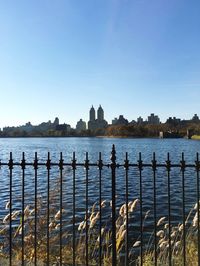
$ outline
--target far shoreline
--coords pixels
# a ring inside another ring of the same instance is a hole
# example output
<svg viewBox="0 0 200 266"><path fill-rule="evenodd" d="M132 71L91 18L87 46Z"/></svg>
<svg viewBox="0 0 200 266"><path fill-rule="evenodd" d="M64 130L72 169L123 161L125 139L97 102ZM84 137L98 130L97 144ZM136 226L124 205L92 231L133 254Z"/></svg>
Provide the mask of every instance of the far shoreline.
<svg viewBox="0 0 200 266"><path fill-rule="evenodd" d="M149 136L113 136L115 135L109 136L104 136L98 135L100 136L0 136L0 139L17 139L21 138L25 139L36 138L100 138L98 139L104 138L108 138L113 139L117 138L122 139L180 139L180 137L168 138L162 138L154 136L155 137ZM195 136L190 139L194 140L200 140L200 136ZM188 139L183 137L182 137L182 139Z"/></svg>

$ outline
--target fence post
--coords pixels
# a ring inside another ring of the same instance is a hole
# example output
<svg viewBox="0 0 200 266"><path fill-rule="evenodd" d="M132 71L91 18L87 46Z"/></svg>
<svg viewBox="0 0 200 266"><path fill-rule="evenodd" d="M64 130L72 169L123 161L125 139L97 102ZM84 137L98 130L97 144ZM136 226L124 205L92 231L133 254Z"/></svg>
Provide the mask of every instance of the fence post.
<svg viewBox="0 0 200 266"><path fill-rule="evenodd" d="M200 168L199 153L196 154L196 159L195 163L196 167L196 174L197 172L196 179L197 177L196 181L197 191L196 190L197 196L197 220L198 224L197 226L198 242L196 243L200 243L200 209L199 194L200 194L199 187L199 174ZM200 265L200 244L198 244L198 265Z"/></svg>
<svg viewBox="0 0 200 266"><path fill-rule="evenodd" d="M115 197L116 193L116 155L115 146L113 143L111 155L110 159L111 161L110 167L111 165L112 179L112 265L115 266L116 266L117 262L116 264L116 215L115 211L116 207Z"/></svg>
<svg viewBox="0 0 200 266"><path fill-rule="evenodd" d="M50 219L50 173L51 165L50 152L48 152L48 158L46 162L47 174L47 234L46 232L47 236L47 242L46 253L47 253L46 257L47 261L47 265L49 265L50 253L50 237L49 239L50 233L49 229Z"/></svg>
<svg viewBox="0 0 200 266"><path fill-rule="evenodd" d="M182 153L182 158L180 162L180 164L182 175L182 213L183 235L183 265L186 266L186 224L185 217L186 219L185 208L185 174L186 164L184 156L184 153Z"/></svg>
<svg viewBox="0 0 200 266"><path fill-rule="evenodd" d="M102 159L101 152L99 152L99 158L97 162L98 167L99 171L99 216L100 214L99 221L99 266L103 265L102 264L102 232L101 234L102 230L102 211L101 207L102 201L102 175L103 163Z"/></svg>
<svg viewBox="0 0 200 266"><path fill-rule="evenodd" d="M72 165L73 173L73 207L72 205L73 211L73 265L75 265L76 261L76 230L75 226L76 222L76 156L74 151L73 153Z"/></svg>
<svg viewBox="0 0 200 266"><path fill-rule="evenodd" d="M9 265L12 266L12 195L13 197L12 193L13 179L12 181L13 165L14 165L13 161L12 152L10 152L10 157L8 165L10 174L10 182L9 186L10 184L9 193L9 215L10 213L9 222Z"/></svg>
<svg viewBox="0 0 200 266"><path fill-rule="evenodd" d="M126 152L126 159L124 160L125 176L125 180L126 192L125 190L126 204L125 202L126 206L126 238L125 242L126 240L125 246L126 244L125 264L125 265L129 265L129 219L128 221L129 215L129 210L128 206L129 196L129 189L128 184L129 186L129 182L128 178L129 179L128 175L129 167L128 152Z"/></svg>
<svg viewBox="0 0 200 266"><path fill-rule="evenodd" d="M35 173L35 186L34 190L35 194L34 197L35 195L35 202L34 206L35 210L35 214L34 221L35 219L34 232L34 254L35 258L34 260L34 264L37 265L37 230L38 226L37 213L37 208L38 204L37 203L38 187L38 161L37 152L35 152L35 157L33 165Z"/></svg>
<svg viewBox="0 0 200 266"><path fill-rule="evenodd" d="M22 252L21 257L22 255L21 261L21 265L24 266L24 239L25 231L24 233L25 229L24 227L25 219L24 215L25 205L25 201L24 203L25 199L25 171L26 165L25 154L23 151L22 156L21 164L22 172L22 221L21 219L22 227L22 236L21 234L22 238L21 240L22 246Z"/></svg>

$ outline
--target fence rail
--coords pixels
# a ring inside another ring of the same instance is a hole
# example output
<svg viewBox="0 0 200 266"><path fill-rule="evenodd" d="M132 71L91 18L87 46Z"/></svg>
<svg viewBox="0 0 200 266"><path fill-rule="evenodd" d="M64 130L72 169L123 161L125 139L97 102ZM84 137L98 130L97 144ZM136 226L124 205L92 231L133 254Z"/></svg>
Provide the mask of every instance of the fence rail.
<svg viewBox="0 0 200 266"><path fill-rule="evenodd" d="M151 256L151 265L158 265L160 261L160 255L162 251L161 244L165 242L164 247L167 265L173 265L179 251L181 255L181 265L188 265L187 238L190 230L188 223L196 221L192 235L197 244L195 248L196 256L194 265L200 265L200 224L199 179L200 163L198 152L194 163L187 164L183 153L179 163L171 163L170 154L167 154L165 163L158 163L154 152L150 163L143 163L141 152L136 163L130 163L128 153L125 154L125 160L121 163L117 162L115 146L113 145L109 163L104 163L100 152L96 163L90 163L88 152L86 153L84 163L77 163L75 151L70 162L65 163L62 152L58 162L52 162L49 152L46 162L40 162L36 152L33 163L27 162L23 152L21 162L14 162L12 152L8 162L0 162L0 176L2 170L6 168L9 173L9 196L6 208L9 212L6 217L2 217L1 234L0 242L8 240L8 247L4 250L5 244L1 244L1 257L9 261L9 265L15 265L17 259L22 266L31 261L34 266L42 262L47 265L104 265L111 263L115 265L145 265L147 250ZM153 204L152 208L153 240L153 248L147 249L144 223L147 213L144 209L143 173L146 168L152 172L152 192ZM171 188L171 173L173 169L179 169L181 180L181 207L179 206L181 213L181 220L175 232L172 213ZM69 167L72 172L72 214L70 224L70 241L66 241L65 234L66 230L65 225L66 218L63 199L65 186L64 177L64 167ZM85 170L85 176L84 183L85 187L84 196L85 206L83 223L84 227L78 237L78 228L81 224L77 222L77 171L78 167ZM110 204L111 216L110 226L107 230L108 243L106 242L105 221L103 216L104 206L102 194L102 181L104 168L109 172L111 187L111 200ZM186 209L185 183L186 179L185 175L188 168L194 171L196 195L194 200L196 213L193 221ZM159 205L157 189L157 173L159 169L165 170L167 180L166 192L167 198L167 217L161 217L157 209ZM46 205L43 209L45 217L45 224L41 225L39 212L40 204L38 197L38 171L42 168L47 172ZM59 172L59 209L52 219L51 200L51 172L53 168L57 168ZM34 198L34 204L31 217L30 211L25 204L26 190L26 168L32 168L34 172L34 184L33 188ZM89 200L89 176L91 168L98 174L98 183L98 203L91 212ZM14 176L13 172L15 168L19 168L21 173L21 191L20 195L21 207L17 213L14 203L15 199L13 195L13 182ZM124 172L125 192L125 203L119 208L116 202L117 196L116 184L120 168ZM129 189L131 169L137 170L139 179L139 196L137 200L130 201L131 197ZM131 221L131 214L137 203L139 207L139 219L138 223L139 233L138 241L131 243L131 236L135 233ZM58 254L52 258L52 245L51 238L58 236ZM84 263L80 258L81 249L77 250L77 242L83 241L85 246L84 252ZM39 234L41 227L45 232L45 245L41 246L41 240ZM32 230L28 241L26 231L27 223ZM57 222L57 230L52 237L52 224ZM160 231L160 225L165 218L165 228ZM40 249L44 249L44 257L41 259ZM174 250L178 242L180 246L180 250ZM20 254L20 262L16 255L16 249ZM66 255L65 245L71 251ZM91 233L93 221L96 229ZM32 245L32 252L26 249ZM132 254L132 248L139 251ZM121 233L121 237L119 241L119 233ZM121 220L120 228L118 224Z"/></svg>

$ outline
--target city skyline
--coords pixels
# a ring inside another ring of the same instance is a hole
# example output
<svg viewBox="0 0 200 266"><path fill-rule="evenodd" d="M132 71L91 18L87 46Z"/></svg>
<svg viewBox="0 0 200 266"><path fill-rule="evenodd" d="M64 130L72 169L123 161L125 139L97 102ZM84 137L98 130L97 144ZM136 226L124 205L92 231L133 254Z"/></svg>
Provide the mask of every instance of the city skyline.
<svg viewBox="0 0 200 266"><path fill-rule="evenodd" d="M123 125L125 120L126 120L125 124L131 124L135 123L140 124L140 123L159 124L163 124L170 120L185 121L197 120L199 123L199 117L197 113L193 114L189 119L177 117L176 115L170 116L167 117L165 121L161 121L159 114L152 113L152 112L147 115L147 117L142 117L141 115L137 117L132 117L131 119L127 119L127 117L125 117L123 113L117 116L113 116L113 118L109 121L104 117L106 112L105 111L105 110L100 103L98 107L98 108L93 105L91 105L91 107L88 111L88 119L84 120L81 116L75 123L75 126L71 124L66 120L61 122L59 116L55 116L52 121L50 118L45 121L41 121L41 123L34 124L31 120L27 121L23 124L14 125L0 127L0 131L1 130L11 127L15 127L34 126L39 126L43 124L49 124L64 125L68 126L73 129L77 129L77 125L80 121L80 127L82 127L82 123L86 124L84 125L85 129L97 129L99 125L104 128L110 125L115 125L115 121L119 126L121 124L117 122L121 120L121 121ZM95 122L95 124L91 125L88 124L92 122ZM102 121L106 122L102 124L101 123Z"/></svg>
<svg viewBox="0 0 200 266"><path fill-rule="evenodd" d="M200 83L200 36L199 32L200 20L200 2L195 0L191 3L182 0L156 1L131 1L127 0L95 1L87 0L82 2L70 1L29 1L19 0L21 1L0 2L0 97L0 127L22 125L29 121L34 124L38 124L51 118L59 116L61 123L67 122L74 127L81 116L84 121L88 121L88 107L92 103L97 107L100 102L106 111L105 119L110 122L113 118L122 114L129 120L141 116L145 118L151 113L158 114L162 122L170 116L176 116L182 119L190 119L195 113L199 113Z"/></svg>

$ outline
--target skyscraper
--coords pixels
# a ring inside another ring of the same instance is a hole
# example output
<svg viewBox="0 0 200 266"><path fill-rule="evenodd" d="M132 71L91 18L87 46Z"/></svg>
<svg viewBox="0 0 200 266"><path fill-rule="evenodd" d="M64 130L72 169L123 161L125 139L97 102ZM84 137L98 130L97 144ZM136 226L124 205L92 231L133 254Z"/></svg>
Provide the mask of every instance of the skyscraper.
<svg viewBox="0 0 200 266"><path fill-rule="evenodd" d="M93 104L90 110L89 117L89 121L95 121L95 116L96 118L95 112L95 108L94 110Z"/></svg>
<svg viewBox="0 0 200 266"><path fill-rule="evenodd" d="M95 131L97 130L106 128L107 124L108 125L107 121L104 120L104 113L103 109L100 105L97 111L97 119L95 119L95 110L93 106L91 108L89 112L89 116L88 129L94 132Z"/></svg>
<svg viewBox="0 0 200 266"><path fill-rule="evenodd" d="M102 105L100 105L97 111L97 118L99 121L103 121L104 119L104 112L101 106Z"/></svg>

